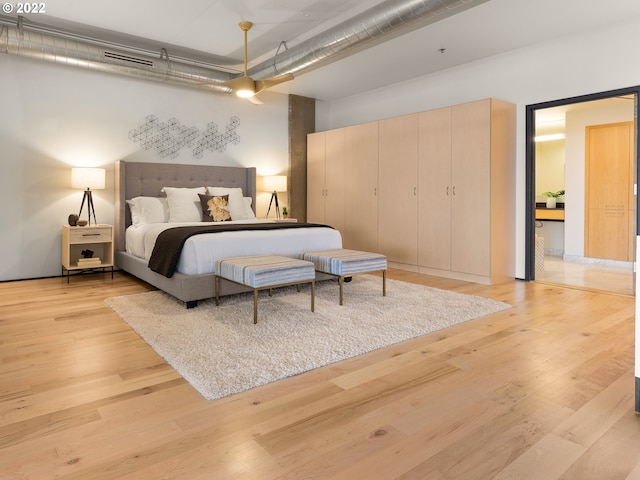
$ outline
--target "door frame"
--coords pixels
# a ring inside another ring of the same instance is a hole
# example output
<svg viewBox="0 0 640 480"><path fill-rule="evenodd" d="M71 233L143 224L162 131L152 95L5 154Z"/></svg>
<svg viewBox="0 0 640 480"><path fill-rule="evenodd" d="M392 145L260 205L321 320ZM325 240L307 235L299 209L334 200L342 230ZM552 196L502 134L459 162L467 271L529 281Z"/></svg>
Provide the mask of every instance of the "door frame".
<svg viewBox="0 0 640 480"><path fill-rule="evenodd" d="M535 112L541 109L586 102L626 95L635 94L634 111L634 117L636 124L634 135L635 139L634 166L635 178L634 182L636 186L640 177L638 169L640 164L640 134L638 126L640 86L636 86L590 94L527 105L525 122L526 134L525 140L526 144L525 154L526 158L526 186L525 193L526 197L525 204L526 211L525 220L525 276L524 280L529 281L535 280L535 207L536 203L535 186L535 145L534 141L535 131ZM635 216L635 224L636 236L639 236L640 215L639 200L640 196L636 195Z"/></svg>

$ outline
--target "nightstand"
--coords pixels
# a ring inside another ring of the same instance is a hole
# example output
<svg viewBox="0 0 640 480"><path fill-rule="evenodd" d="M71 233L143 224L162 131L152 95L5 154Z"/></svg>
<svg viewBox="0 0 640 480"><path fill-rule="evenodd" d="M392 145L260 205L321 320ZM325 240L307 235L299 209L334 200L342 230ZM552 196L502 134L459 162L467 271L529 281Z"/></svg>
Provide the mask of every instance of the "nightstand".
<svg viewBox="0 0 640 480"><path fill-rule="evenodd" d="M90 270L110 268L112 279L114 268L114 255L113 226L105 224L99 224L83 227L63 225L62 232L62 274L67 273L67 283L72 272L81 273ZM82 251L91 251L94 253L87 259Z"/></svg>

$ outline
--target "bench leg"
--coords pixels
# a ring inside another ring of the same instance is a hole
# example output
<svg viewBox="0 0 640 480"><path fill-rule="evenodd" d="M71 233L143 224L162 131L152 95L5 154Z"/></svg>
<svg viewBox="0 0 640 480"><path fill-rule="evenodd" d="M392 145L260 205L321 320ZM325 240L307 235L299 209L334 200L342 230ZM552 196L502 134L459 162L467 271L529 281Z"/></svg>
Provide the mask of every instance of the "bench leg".
<svg viewBox="0 0 640 480"><path fill-rule="evenodd" d="M339 278L339 305L343 306L343 290L344 278L345 277L341 276Z"/></svg>
<svg viewBox="0 0 640 480"><path fill-rule="evenodd" d="M315 310L315 280L312 280L311 283L311 311L314 312Z"/></svg>
<svg viewBox="0 0 640 480"><path fill-rule="evenodd" d="M386 270L384 270L382 271L383 285L383 296L386 296Z"/></svg>
<svg viewBox="0 0 640 480"><path fill-rule="evenodd" d="M215 305L218 306L219 304L219 283L220 281L218 276L216 275L214 280L215 286Z"/></svg>
<svg viewBox="0 0 640 480"><path fill-rule="evenodd" d="M254 308L253 323L256 324L257 324L257 320L258 302L258 290L256 289L255 288L253 294Z"/></svg>

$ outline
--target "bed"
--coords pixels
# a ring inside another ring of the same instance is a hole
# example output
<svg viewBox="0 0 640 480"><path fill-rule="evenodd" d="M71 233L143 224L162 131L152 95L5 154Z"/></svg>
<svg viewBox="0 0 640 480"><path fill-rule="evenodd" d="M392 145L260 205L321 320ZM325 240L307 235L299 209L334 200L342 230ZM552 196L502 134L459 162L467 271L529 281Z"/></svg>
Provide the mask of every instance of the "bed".
<svg viewBox="0 0 640 480"><path fill-rule="evenodd" d="M236 224L234 231L195 235L186 241L176 270L170 277L149 268L150 242L149 237L154 238L169 226L187 226L193 223L169 223L165 225L144 225L144 229L151 231L144 239L132 240L131 233L139 227L138 221L132 229L133 221L128 201L142 197L146 199L164 198L163 190L177 187L194 189L209 186L242 190L246 206L250 203L253 216L256 202L256 168L250 168L117 161L115 167L115 262L117 267L172 295L185 303L188 308L196 307L198 301L215 297L214 266L216 258L268 253L296 257L304 250L327 248L341 248L342 240L339 232L329 227L306 228L302 225L289 224L292 228L272 230L262 230L263 221L255 219L222 223ZM219 295L228 295L246 291L244 287L228 282L221 282ZM287 235L286 241L279 240L281 235ZM239 223L247 223L247 232ZM263 228L276 228L275 225L267 225ZM287 223L276 226L287 227Z"/></svg>

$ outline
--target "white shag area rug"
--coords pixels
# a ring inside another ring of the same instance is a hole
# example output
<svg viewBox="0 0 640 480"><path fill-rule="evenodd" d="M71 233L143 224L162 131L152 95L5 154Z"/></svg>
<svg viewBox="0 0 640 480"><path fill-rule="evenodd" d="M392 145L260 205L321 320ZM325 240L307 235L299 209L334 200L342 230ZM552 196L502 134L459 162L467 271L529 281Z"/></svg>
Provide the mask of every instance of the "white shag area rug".
<svg viewBox="0 0 640 480"><path fill-rule="evenodd" d="M207 399L216 399L336 362L508 308L509 304L479 297L387 279L387 297L382 297L382 278L371 275L359 275L344 286L344 306L338 304L338 283L332 280L316 283L315 313L310 311L310 284L303 285L299 294L294 287L275 289L271 298L266 291L260 291L258 303L258 323L253 325L253 293L221 297L221 304L217 308L213 299L200 302L196 308L186 309L185 304L160 291L108 298L105 302Z"/></svg>

